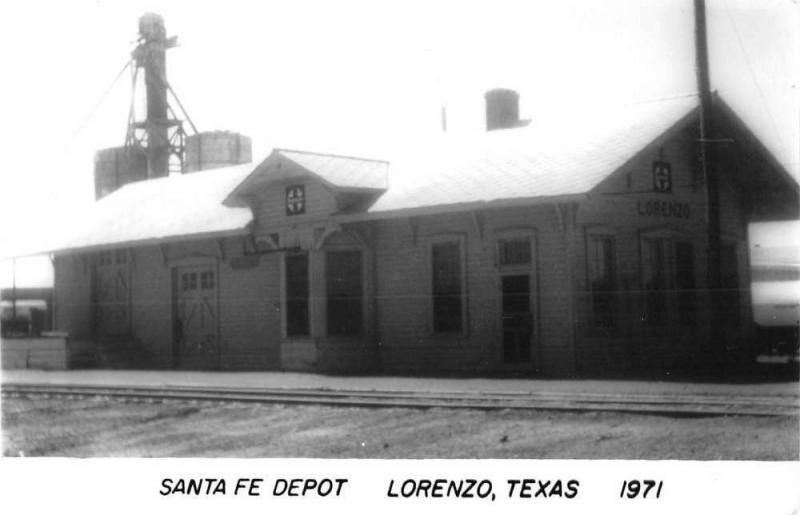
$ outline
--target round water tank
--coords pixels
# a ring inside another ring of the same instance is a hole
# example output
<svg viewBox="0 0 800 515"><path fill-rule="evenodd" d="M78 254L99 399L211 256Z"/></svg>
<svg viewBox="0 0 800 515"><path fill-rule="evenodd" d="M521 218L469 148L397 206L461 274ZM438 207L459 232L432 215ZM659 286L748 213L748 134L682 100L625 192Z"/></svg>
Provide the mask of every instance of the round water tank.
<svg viewBox="0 0 800 515"><path fill-rule="evenodd" d="M192 172L230 166L251 162L252 158L251 139L241 134L227 131L213 131L200 133L187 137L184 167L184 172Z"/></svg>
<svg viewBox="0 0 800 515"><path fill-rule="evenodd" d="M143 149L138 147L114 147L99 150L95 154L94 166L95 190L96 200L112 192L127 183L147 179L147 157Z"/></svg>

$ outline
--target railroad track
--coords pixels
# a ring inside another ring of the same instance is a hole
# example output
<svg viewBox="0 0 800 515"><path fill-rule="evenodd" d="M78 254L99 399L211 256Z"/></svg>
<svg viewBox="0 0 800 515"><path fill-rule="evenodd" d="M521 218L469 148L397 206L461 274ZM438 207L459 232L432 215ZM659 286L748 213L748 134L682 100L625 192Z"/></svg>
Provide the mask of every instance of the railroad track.
<svg viewBox="0 0 800 515"><path fill-rule="evenodd" d="M316 405L371 408L405 408L428 409L433 408L495 410L510 409L576 411L604 411L629 412L678 416L710 416L733 415L766 416L800 416L800 398L793 396L734 396L711 394L694 395L676 394L629 394L538 392L481 393L469 392L432 392L251 388L172 386L138 386L4 383L1 387L2 397L45 398L95 398L150 402L162 402L166 401Z"/></svg>

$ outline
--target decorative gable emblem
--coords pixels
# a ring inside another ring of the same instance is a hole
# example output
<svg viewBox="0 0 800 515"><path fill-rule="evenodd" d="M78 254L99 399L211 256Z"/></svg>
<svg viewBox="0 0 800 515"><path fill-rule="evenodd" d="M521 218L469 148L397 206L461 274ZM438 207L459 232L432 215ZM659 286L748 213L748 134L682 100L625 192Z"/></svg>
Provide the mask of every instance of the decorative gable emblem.
<svg viewBox="0 0 800 515"><path fill-rule="evenodd" d="M296 215L305 213L305 192L304 185L294 185L286 187L286 214L290 216L292 215Z"/></svg>
<svg viewBox="0 0 800 515"><path fill-rule="evenodd" d="M658 160L653 162L653 191L661 193L671 193L672 188L671 165L667 162Z"/></svg>

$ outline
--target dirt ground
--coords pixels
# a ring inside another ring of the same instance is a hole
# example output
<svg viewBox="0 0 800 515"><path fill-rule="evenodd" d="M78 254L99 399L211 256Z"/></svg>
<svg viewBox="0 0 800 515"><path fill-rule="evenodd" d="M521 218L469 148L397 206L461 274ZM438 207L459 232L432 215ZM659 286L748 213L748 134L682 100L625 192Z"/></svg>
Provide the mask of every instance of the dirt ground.
<svg viewBox="0 0 800 515"><path fill-rule="evenodd" d="M800 420L796 417L705 417L683 418L602 412L577 413L527 410L486 411L438 409L373 409L300 406L195 403L185 402L149 403L99 400L27 399L6 398L2 406L2 440L4 456L139 457L307 457L330 458L528 458L746 460L799 460Z"/></svg>

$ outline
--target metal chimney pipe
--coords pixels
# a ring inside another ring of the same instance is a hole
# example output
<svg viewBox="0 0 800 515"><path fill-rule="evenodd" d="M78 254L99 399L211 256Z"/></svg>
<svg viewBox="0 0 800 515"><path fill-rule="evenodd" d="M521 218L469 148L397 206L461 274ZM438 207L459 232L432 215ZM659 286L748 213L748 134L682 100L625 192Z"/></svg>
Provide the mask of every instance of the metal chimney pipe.
<svg viewBox="0 0 800 515"><path fill-rule="evenodd" d="M505 129L517 127L519 124L519 94L513 90L507 89L494 89L485 93L486 111L486 130Z"/></svg>

